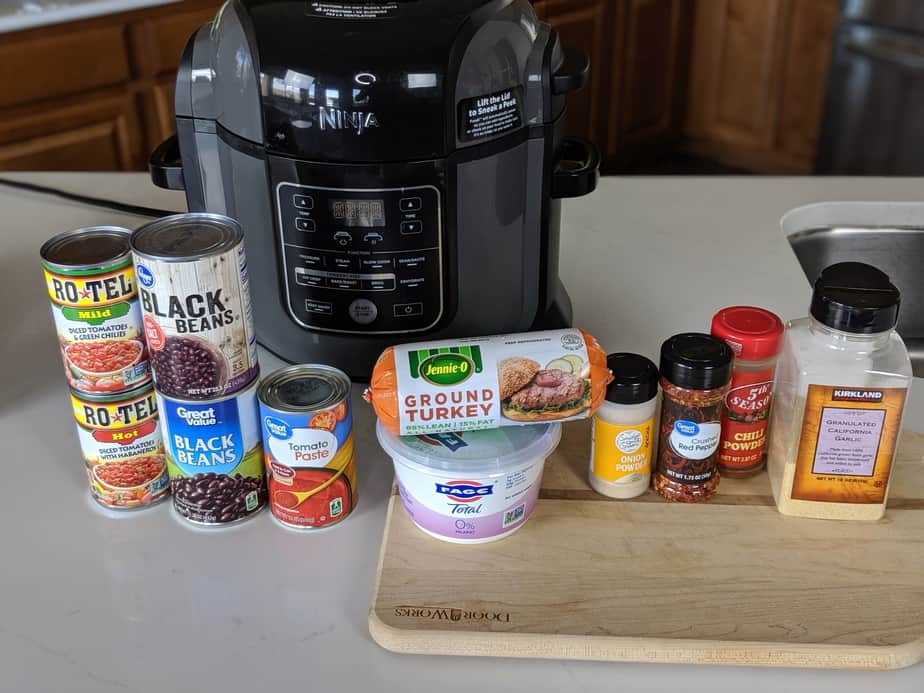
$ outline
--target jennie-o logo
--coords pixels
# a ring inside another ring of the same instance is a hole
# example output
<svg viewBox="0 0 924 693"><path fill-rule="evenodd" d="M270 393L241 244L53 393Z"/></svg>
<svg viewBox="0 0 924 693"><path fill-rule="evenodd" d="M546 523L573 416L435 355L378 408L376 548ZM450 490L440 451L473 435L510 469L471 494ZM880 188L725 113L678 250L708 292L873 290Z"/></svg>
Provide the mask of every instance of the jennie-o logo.
<svg viewBox="0 0 924 693"><path fill-rule="evenodd" d="M401 605L395 607L394 615L400 617L418 619L457 622L491 622L510 623L510 613L508 612L479 609L465 609L452 607L419 606Z"/></svg>
<svg viewBox="0 0 924 693"><path fill-rule="evenodd" d="M412 378L420 378L434 385L441 386L452 386L463 382L473 375L482 371L481 351L479 346L461 346L444 349L419 350L408 353L410 374Z"/></svg>

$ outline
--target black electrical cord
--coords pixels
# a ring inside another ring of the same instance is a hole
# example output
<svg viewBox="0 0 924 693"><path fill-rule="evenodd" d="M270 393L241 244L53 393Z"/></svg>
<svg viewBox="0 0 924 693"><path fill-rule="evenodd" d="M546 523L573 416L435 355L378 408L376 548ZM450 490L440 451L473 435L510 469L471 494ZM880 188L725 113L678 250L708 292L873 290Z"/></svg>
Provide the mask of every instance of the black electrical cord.
<svg viewBox="0 0 924 693"><path fill-rule="evenodd" d="M0 178L0 185L42 194L51 195L82 204L96 207L105 208L134 215L155 218L159 218L180 213L179 212L129 204L107 199L77 194L59 189L6 178Z"/></svg>

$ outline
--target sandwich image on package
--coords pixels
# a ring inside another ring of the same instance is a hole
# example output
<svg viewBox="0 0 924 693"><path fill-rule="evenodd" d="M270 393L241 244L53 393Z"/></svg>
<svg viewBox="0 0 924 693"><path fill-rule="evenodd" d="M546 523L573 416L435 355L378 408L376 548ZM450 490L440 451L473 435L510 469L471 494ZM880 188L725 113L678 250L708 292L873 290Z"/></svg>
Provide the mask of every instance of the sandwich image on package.
<svg viewBox="0 0 924 693"><path fill-rule="evenodd" d="M513 357L502 359L498 364L498 375L502 414L505 418L515 421L547 421L575 416L590 406L591 390L589 367L580 356L568 354L551 361L543 368L539 362L526 357Z"/></svg>

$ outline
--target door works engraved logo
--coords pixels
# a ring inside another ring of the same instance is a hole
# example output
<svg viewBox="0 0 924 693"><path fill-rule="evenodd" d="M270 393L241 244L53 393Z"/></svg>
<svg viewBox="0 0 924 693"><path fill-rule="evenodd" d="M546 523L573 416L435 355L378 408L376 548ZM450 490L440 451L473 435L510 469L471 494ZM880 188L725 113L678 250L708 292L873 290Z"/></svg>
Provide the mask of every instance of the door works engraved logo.
<svg viewBox="0 0 924 693"><path fill-rule="evenodd" d="M473 610L450 607L420 606L401 605L395 607L394 614L399 617L438 621L463 622L487 622L510 623L510 612L475 609Z"/></svg>

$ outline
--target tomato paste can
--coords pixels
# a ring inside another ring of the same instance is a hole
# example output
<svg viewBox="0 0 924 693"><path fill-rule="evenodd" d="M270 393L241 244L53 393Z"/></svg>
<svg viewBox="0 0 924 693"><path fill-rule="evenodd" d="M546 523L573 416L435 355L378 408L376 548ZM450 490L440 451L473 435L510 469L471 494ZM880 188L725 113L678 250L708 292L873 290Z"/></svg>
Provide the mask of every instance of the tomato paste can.
<svg viewBox="0 0 924 693"><path fill-rule="evenodd" d="M334 367L307 364L290 366L276 371L264 379L258 391L265 460L268 474L269 502L272 515L280 524L299 529L320 528L339 522L351 512L357 500L351 406L350 402L351 382L347 375Z"/></svg>
<svg viewBox="0 0 924 693"><path fill-rule="evenodd" d="M147 351L143 339L142 318L137 296L135 277L129 245L130 231L121 227L97 226L63 232L48 240L40 250L46 284L65 370L71 388L82 393L116 393L134 389L150 381L151 377Z"/></svg>
<svg viewBox="0 0 924 693"><path fill-rule="evenodd" d="M209 400L180 400L156 391L175 509L180 516L193 523L203 525L226 525L245 520L259 511L266 504L266 488L255 380L238 393Z"/></svg>
<svg viewBox="0 0 924 693"><path fill-rule="evenodd" d="M118 394L86 394L71 388L71 403L77 426L78 437L85 462L91 495L99 504L112 509L132 509L146 507L166 498L170 490L161 432L158 425L158 409L152 385L149 383L126 393Z"/></svg>
<svg viewBox="0 0 924 693"><path fill-rule="evenodd" d="M205 400L228 395L244 388L257 376L258 366L248 274L241 226L232 219L216 214L195 213L169 216L139 227L131 238L147 345L150 351L154 378L158 391L171 398Z"/></svg>

